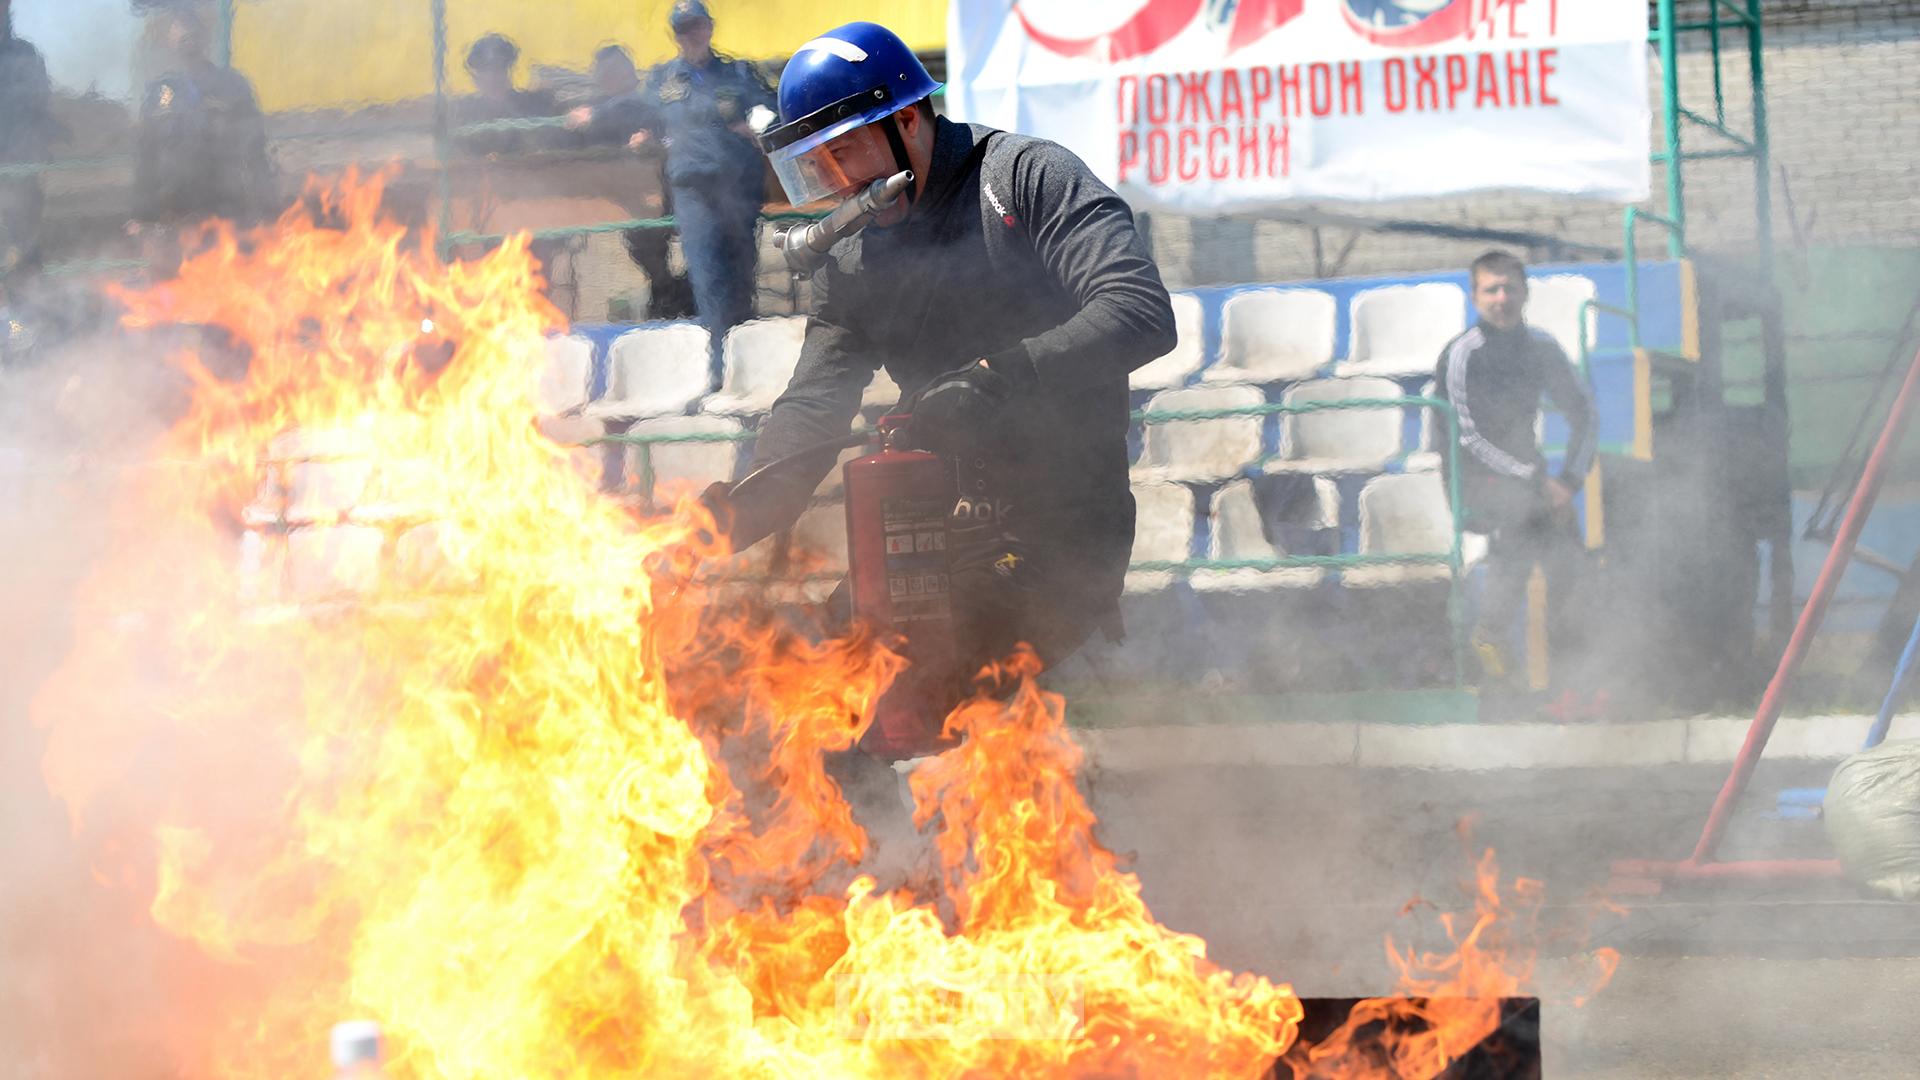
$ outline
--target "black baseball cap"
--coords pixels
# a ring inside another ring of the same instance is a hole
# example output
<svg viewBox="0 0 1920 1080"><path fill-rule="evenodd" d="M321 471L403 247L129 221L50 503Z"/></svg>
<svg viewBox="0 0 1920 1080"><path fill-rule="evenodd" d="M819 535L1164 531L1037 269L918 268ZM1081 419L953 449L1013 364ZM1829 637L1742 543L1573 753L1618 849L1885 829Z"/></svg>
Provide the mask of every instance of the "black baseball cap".
<svg viewBox="0 0 1920 1080"><path fill-rule="evenodd" d="M488 33L473 43L466 56L466 66L471 70L489 67L511 67L518 61L519 49L509 38L497 33Z"/></svg>
<svg viewBox="0 0 1920 1080"><path fill-rule="evenodd" d="M670 9L668 19L670 28L677 31L688 25L700 20L712 21L711 14L702 0L678 0Z"/></svg>

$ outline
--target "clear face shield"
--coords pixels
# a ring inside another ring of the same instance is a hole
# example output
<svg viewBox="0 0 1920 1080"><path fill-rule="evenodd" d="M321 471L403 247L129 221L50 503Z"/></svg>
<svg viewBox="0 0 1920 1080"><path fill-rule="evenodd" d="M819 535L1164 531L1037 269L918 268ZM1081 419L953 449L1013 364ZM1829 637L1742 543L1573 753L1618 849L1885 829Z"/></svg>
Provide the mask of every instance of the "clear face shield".
<svg viewBox="0 0 1920 1080"><path fill-rule="evenodd" d="M856 127L808 149L784 155L777 152L769 156L775 172L790 202L796 206L828 199L849 198L870 183L901 171L890 144L878 129L878 125L894 122L890 117L874 123Z"/></svg>
<svg viewBox="0 0 1920 1080"><path fill-rule="evenodd" d="M906 170L905 147L894 114L900 106L885 87L876 87L850 96L816 112L761 134L760 142L790 202L797 206L829 199L847 199L872 182Z"/></svg>

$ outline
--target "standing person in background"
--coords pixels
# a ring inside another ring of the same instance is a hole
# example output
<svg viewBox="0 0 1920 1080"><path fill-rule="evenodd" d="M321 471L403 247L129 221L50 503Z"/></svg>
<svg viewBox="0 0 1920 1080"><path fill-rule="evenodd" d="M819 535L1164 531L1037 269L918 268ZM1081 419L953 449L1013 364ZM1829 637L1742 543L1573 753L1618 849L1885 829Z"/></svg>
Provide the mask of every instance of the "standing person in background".
<svg viewBox="0 0 1920 1080"><path fill-rule="evenodd" d="M588 144L615 143L624 144L637 132L653 123L652 107L642 89L638 72L628 51L618 44L605 44L594 53L591 71L595 95L588 105L576 107L566 114L565 124L568 129L578 132Z"/></svg>
<svg viewBox="0 0 1920 1080"><path fill-rule="evenodd" d="M265 122L249 80L232 69L215 64L208 56L209 40L204 22L190 9L182 8L166 14L166 45L177 64L145 87L137 130L131 232L142 237L148 261L163 272L179 258L177 229L215 217L246 226L273 215L279 208L277 184L267 149Z"/></svg>
<svg viewBox="0 0 1920 1080"><path fill-rule="evenodd" d="M573 109L566 117L566 126L577 133L587 145L627 145L634 135L658 123L629 52L617 44L607 44L596 52L592 69L596 95L591 104ZM671 273L669 255L670 231L669 227L629 229L622 235L632 262L648 276L651 296L648 316L657 319L687 318L695 310L687 278ZM662 183L659 216L670 217L674 213L670 192Z"/></svg>
<svg viewBox="0 0 1920 1080"><path fill-rule="evenodd" d="M679 55L649 70L646 88L656 114L656 125L635 135L631 143L636 149L657 135L666 145L668 185L693 288L698 317L711 335L713 375L717 383L722 339L729 329L751 316L758 255L756 228L765 190L766 163L755 143L748 117L758 108L770 114L776 106L774 91L752 65L717 53L712 48L714 23L702 0L678 0L670 10L669 21Z"/></svg>
<svg viewBox="0 0 1920 1080"><path fill-rule="evenodd" d="M1435 370L1436 394L1456 409L1463 528L1488 535L1487 580L1472 641L1488 681L1504 682L1509 669L1503 647L1523 606L1532 569L1540 565L1548 582L1550 643L1559 648L1568 644L1569 591L1576 587L1584 555L1572 502L1593 463L1597 425L1595 406L1584 382L1552 335L1524 323L1528 291L1525 266L1516 256L1498 250L1483 254L1470 265L1470 283L1479 320L1445 347ZM1558 476L1550 475L1535 434L1543 396L1566 417L1570 428L1569 448Z"/></svg>
<svg viewBox="0 0 1920 1080"><path fill-rule="evenodd" d="M489 33L476 40L469 49L464 63L477 93L454 101L450 118L456 128L491 121L552 117L561 113L555 97L546 91L521 89L515 85L514 70L521 52L512 40L498 33ZM463 150L476 155L515 153L537 148L542 142L535 131L491 131L456 134L453 141Z"/></svg>
<svg viewBox="0 0 1920 1080"><path fill-rule="evenodd" d="M33 45L14 36L10 0L0 0L0 168L46 162L50 144L65 133L51 112L51 85L44 59ZM0 282L37 264L39 232L45 196L36 174L0 177Z"/></svg>

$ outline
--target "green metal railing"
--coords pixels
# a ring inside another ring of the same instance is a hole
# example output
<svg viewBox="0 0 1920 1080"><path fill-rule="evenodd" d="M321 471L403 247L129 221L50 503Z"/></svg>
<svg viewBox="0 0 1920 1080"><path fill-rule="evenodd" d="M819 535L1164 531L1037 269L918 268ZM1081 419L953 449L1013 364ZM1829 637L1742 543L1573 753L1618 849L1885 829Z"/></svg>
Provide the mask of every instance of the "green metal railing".
<svg viewBox="0 0 1920 1080"><path fill-rule="evenodd" d="M1195 573L1249 570L1267 572L1296 568L1339 570L1391 565L1440 565L1448 569L1447 614L1451 630L1450 643L1456 686L1465 685L1466 620L1463 515L1459 486L1457 413L1447 401L1422 395L1397 398L1354 399L1293 404L1275 403L1213 409L1138 411L1130 415L1134 424L1151 425L1330 411L1429 409L1441 414L1447 423L1445 484L1451 525L1450 545L1446 551L1354 553L1334 555L1282 555L1274 558L1152 560L1130 563L1129 571L1170 573L1189 580ZM746 442L756 438L755 432L631 433L609 434L585 441L582 445L626 444L638 448L639 494L651 501L655 477L650 452L654 445Z"/></svg>
<svg viewBox="0 0 1920 1080"><path fill-rule="evenodd" d="M1638 313L1636 224L1642 220L1661 225L1668 232L1668 255L1675 260L1687 256L1686 162L1749 159L1753 169L1755 227L1762 284L1770 288L1773 278L1770 141L1765 73L1762 0L1709 0L1704 21L1679 22L1675 13L1675 0L1657 0L1649 40L1657 49L1661 71L1662 145L1650 158L1665 167L1665 214L1655 214L1635 206L1626 211L1625 231L1629 310ZM1681 36L1704 33L1712 71L1713 105L1711 115L1682 104L1678 64ZM1723 70L1727 34L1745 39L1750 105L1750 130L1742 134L1730 124L1726 81ZM1699 150L1686 150L1685 133L1690 126L1717 138L1721 145ZM1631 321L1637 336L1638 314Z"/></svg>
<svg viewBox="0 0 1920 1080"><path fill-rule="evenodd" d="M430 0L434 94L435 153L440 177L440 204L437 229L442 257L447 257L457 245L498 243L507 235L467 231L455 232L452 227L452 173L454 140L464 135L500 132L549 130L564 128L565 117L507 118L451 127L447 83L447 25L446 0ZM676 220L670 217L617 220L535 230L530 234L534 240L554 240L647 228L675 228ZM788 211L760 215L764 222L812 220L825 216L824 212Z"/></svg>
<svg viewBox="0 0 1920 1080"><path fill-rule="evenodd" d="M1581 377L1591 383L1591 370L1590 361L1597 337L1598 315L1603 314L1622 319L1628 326L1630 347L1639 348L1639 329L1633 308L1623 308L1594 299L1582 301L1578 311L1578 365ZM1638 284L1629 278L1630 296Z"/></svg>

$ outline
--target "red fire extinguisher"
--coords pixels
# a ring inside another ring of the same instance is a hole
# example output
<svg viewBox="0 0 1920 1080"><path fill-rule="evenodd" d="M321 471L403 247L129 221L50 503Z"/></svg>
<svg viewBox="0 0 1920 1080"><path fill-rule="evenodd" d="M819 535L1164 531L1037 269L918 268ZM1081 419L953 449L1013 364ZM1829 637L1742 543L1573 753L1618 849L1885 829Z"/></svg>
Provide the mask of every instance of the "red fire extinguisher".
<svg viewBox="0 0 1920 1080"><path fill-rule="evenodd" d="M902 636L909 667L877 704L875 719L861 743L867 754L894 761L936 753L957 744L943 735L946 681L953 679L956 645L949 579L948 520L957 496L947 462L938 455L897 445L906 416L887 416L879 422L879 444L874 451L843 466L851 601L855 619Z"/></svg>

